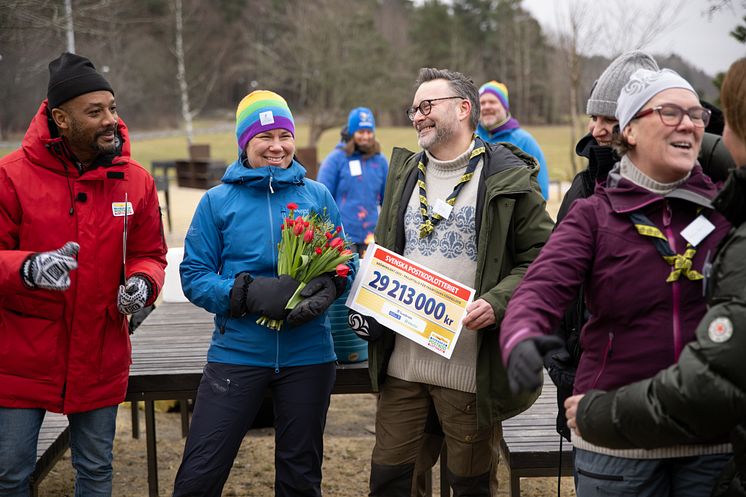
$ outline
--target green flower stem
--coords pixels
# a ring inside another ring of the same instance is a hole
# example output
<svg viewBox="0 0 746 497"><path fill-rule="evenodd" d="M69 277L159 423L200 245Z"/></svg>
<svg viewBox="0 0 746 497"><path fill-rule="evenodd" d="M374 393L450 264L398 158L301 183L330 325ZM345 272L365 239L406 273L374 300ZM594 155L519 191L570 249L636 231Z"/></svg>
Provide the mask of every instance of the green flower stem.
<svg viewBox="0 0 746 497"><path fill-rule="evenodd" d="M305 298L300 295L301 291L305 288L307 282L301 282L296 290L289 300L285 308L290 310L294 309L297 304L301 302Z"/></svg>

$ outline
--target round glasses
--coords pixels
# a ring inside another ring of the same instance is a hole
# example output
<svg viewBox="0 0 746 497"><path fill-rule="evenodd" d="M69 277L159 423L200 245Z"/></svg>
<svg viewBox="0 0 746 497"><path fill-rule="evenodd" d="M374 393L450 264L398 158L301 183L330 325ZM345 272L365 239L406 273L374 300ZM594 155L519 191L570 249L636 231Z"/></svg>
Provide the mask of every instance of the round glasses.
<svg viewBox="0 0 746 497"><path fill-rule="evenodd" d="M449 97L445 97L430 99L422 100L418 106L412 106L406 110L406 114L410 121L414 122L417 110L424 116L429 115L432 109L433 102L451 99L463 99L463 97L457 96L451 96Z"/></svg>
<svg viewBox="0 0 746 497"><path fill-rule="evenodd" d="M692 107L687 109L675 104L665 104L641 111L635 115L633 119L637 119L648 115L657 112L663 124L669 126L678 126L682 121L685 114L689 117L695 127L702 128L706 127L710 121L711 111L702 107Z"/></svg>

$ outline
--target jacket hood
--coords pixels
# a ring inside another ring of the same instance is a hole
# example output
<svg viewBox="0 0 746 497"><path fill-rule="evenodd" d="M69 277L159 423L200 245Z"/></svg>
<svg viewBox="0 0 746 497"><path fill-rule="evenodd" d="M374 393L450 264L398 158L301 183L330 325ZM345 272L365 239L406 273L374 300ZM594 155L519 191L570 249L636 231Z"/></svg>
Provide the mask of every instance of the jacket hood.
<svg viewBox="0 0 746 497"><path fill-rule="evenodd" d="M671 192L664 196L650 191L639 186L620 176L620 163L618 162L610 172L606 181L598 184L595 193L604 195L608 198L614 212L621 213L629 213L667 198L679 198L707 208L712 208L711 201L717 193L717 189L710 179L703 172L699 164L695 164L687 181Z"/></svg>
<svg viewBox="0 0 746 497"><path fill-rule="evenodd" d="M736 169L731 170L730 174L722 189L713 201L713 205L720 212L735 226L739 226L746 221L746 167L741 167Z"/></svg>
<svg viewBox="0 0 746 497"><path fill-rule="evenodd" d="M57 129L48 111L48 102L44 99L31 122L22 141L22 149L29 160L38 166L68 174L72 176L79 176L82 172L74 165L74 159L65 142L58 134ZM120 117L117 126L117 133L121 143L116 153L98 156L92 167L124 163L130 161L130 144L127 126Z"/></svg>
<svg viewBox="0 0 746 497"><path fill-rule="evenodd" d="M294 159L288 168L283 168L272 166L268 166L257 168L251 168L244 165L245 156L242 157L230 165L223 176L221 182L229 184L245 184L253 188L274 190L284 188L293 185L299 185L303 184L306 173L306 169Z"/></svg>
<svg viewBox="0 0 746 497"><path fill-rule="evenodd" d="M485 162L486 166L482 171L486 181L493 181L496 193L506 194L527 192L533 189L531 181L538 182L538 176L540 168L540 164L535 158L511 143L504 142L497 145L487 145L487 158ZM496 153L500 157L499 161L488 160ZM493 167L495 163L500 163L500 167Z"/></svg>

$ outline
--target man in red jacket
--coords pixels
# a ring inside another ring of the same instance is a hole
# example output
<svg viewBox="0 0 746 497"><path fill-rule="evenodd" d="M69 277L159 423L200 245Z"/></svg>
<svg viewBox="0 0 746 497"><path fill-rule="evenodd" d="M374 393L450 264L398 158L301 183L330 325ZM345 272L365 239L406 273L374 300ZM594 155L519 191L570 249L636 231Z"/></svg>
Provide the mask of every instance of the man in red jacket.
<svg viewBox="0 0 746 497"><path fill-rule="evenodd" d="M158 199L152 176L130 158L130 145L126 125L118 118L113 89L88 59L66 52L49 64L50 76L48 94L31 123L20 148L0 160L0 427L0 496L28 495L29 478L35 466L38 434L46 411L66 413L70 424L72 459L76 472L75 495L102 496L111 495L113 441L115 433L117 405L125 399L131 352L126 316L155 301L164 279L166 246L163 234Z"/></svg>

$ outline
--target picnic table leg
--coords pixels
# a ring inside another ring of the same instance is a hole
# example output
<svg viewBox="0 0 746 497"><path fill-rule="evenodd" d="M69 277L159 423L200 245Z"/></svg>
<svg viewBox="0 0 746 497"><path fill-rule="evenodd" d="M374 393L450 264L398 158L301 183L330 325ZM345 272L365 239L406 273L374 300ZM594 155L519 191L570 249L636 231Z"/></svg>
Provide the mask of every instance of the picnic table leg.
<svg viewBox="0 0 746 497"><path fill-rule="evenodd" d="M440 457L440 497L450 497L451 494L447 471L447 452L446 445L447 444L443 443L441 452Z"/></svg>
<svg viewBox="0 0 746 497"><path fill-rule="evenodd" d="M187 398L179 400L179 406L181 417L181 421L182 437L187 437L189 430L189 407L188 400Z"/></svg>
<svg viewBox="0 0 746 497"><path fill-rule="evenodd" d="M154 406L154 401L146 399L145 404L146 443L148 471L148 488L150 497L158 497L158 475L157 464L156 441L156 424Z"/></svg>
<svg viewBox="0 0 746 497"><path fill-rule="evenodd" d="M510 481L510 497L520 497L521 493L520 488L520 476L515 475L513 472L511 472L509 477Z"/></svg>
<svg viewBox="0 0 746 497"><path fill-rule="evenodd" d="M168 229L170 234L172 231L172 221L170 209L171 205L170 202L170 198L168 186L168 176L166 175L167 180L166 187L164 194L166 206L166 210Z"/></svg>
<svg viewBox="0 0 746 497"><path fill-rule="evenodd" d="M139 401L131 401L131 415L132 435L133 439L139 439Z"/></svg>

